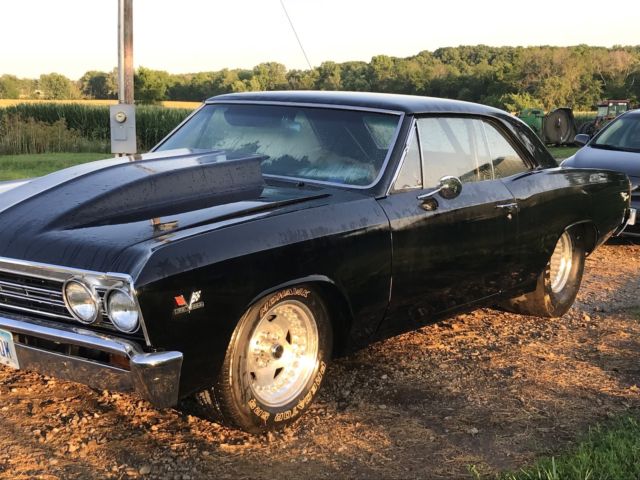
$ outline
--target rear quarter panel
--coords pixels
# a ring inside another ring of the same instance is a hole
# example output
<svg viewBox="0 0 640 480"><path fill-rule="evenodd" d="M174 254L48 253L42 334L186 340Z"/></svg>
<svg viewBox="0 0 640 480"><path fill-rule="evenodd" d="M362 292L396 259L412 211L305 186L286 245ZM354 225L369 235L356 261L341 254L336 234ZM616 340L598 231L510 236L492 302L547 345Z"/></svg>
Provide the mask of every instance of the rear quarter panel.
<svg viewBox="0 0 640 480"><path fill-rule="evenodd" d="M594 245L587 246L590 250L605 241L623 221L628 205L628 198L623 195L631 190L626 175L615 172L600 170L553 168L511 177L504 180L505 184L513 194L519 204L518 221L518 247L523 269L520 273L522 281L534 281L545 266L561 233L568 227L580 223L592 225L596 232Z"/></svg>

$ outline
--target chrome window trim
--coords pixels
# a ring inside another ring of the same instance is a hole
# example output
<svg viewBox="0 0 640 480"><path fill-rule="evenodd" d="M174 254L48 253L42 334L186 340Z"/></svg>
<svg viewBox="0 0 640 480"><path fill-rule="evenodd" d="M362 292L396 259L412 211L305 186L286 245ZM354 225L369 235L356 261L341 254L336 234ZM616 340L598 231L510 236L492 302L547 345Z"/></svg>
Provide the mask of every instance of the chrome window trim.
<svg viewBox="0 0 640 480"><path fill-rule="evenodd" d="M384 160L377 176L372 183L364 186L360 185L355 185L297 177L293 177L281 175L263 174L267 178L281 179L298 181L310 184L326 185L359 190L367 190L373 188L378 185L385 173L392 154L397 142L404 120L406 113L402 111L338 104L311 103L305 102L266 101L244 100L212 100L210 101L205 101L203 105L186 118L182 123L156 145L151 151L154 152L158 148L185 123L194 115L207 105L220 105L231 104L285 106L326 109L358 111L391 115L395 115L399 117L396 129Z"/></svg>
<svg viewBox="0 0 640 480"><path fill-rule="evenodd" d="M409 134L399 163L385 194L387 196L393 193L401 193L405 191L420 190L424 189L424 167L422 161L422 154L420 144L419 133L417 127L417 121L414 116L409 127ZM401 190L393 190L398 177L403 166L410 147L410 145L414 135L418 144L418 154L420 159L421 183L422 185L418 187L409 188Z"/></svg>
<svg viewBox="0 0 640 480"><path fill-rule="evenodd" d="M0 271L5 271L13 274L30 276L55 281L64 282L73 277L92 277L99 281L112 282L121 282L128 291L134 300L140 314L140 324L146 345L151 348L151 344L143 314L141 310L133 279L130 275L121 273L111 272L99 272L71 267L67 267L37 262L0 257ZM20 309L16 309L32 313L42 314L46 316L53 316L36 310ZM58 317L67 319L67 317Z"/></svg>
<svg viewBox="0 0 640 480"><path fill-rule="evenodd" d="M203 106L205 105L240 104L251 104L262 105L285 106L333 109L361 111L376 113L391 114L401 116L405 115L404 111L354 105L307 102L269 101L271 100L212 100L210 101L205 101Z"/></svg>

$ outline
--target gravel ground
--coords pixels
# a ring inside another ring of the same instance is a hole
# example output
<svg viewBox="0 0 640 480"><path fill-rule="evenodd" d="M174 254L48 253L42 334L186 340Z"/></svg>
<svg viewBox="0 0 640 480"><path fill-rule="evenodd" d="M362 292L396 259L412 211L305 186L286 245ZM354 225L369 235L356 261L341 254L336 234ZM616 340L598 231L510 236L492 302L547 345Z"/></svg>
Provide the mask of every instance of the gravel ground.
<svg viewBox="0 0 640 480"><path fill-rule="evenodd" d="M131 395L94 391L88 387L0 367L0 478L173 478L177 479L220 478L461 478L469 476L469 466L486 473L521 467L538 456L563 450L591 425L640 408L640 245L622 241L602 247L588 259L583 286L575 307L561 319L545 320L486 309L467 314L381 342L331 365L319 399L303 418L286 432L255 437L195 417L193 405L186 403L181 410L157 410Z"/></svg>

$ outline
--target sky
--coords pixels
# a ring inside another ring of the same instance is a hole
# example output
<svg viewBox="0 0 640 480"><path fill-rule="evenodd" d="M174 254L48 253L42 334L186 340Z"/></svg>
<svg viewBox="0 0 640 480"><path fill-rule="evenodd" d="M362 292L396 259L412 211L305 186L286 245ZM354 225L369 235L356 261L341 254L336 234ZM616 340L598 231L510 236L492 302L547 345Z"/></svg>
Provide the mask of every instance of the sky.
<svg viewBox="0 0 640 480"><path fill-rule="evenodd" d="M373 55L383 54L402 57L447 46L486 44L491 46L568 45L585 44L603 46L640 44L636 26L640 10L636 1L617 0L614 12L628 12L620 15L603 15L603 7L589 8L583 3L552 0L529 2L447 0L435 2L427 0L283 0L312 65L317 66L324 61L370 60ZM209 71L225 68L250 68L262 62L277 61L289 68L309 68L278 0L133 0L134 20L134 65L177 73ZM3 19L0 31L0 73L33 79L44 73L59 72L75 80L88 70L110 70L117 65L117 0L0 0L0 13Z"/></svg>

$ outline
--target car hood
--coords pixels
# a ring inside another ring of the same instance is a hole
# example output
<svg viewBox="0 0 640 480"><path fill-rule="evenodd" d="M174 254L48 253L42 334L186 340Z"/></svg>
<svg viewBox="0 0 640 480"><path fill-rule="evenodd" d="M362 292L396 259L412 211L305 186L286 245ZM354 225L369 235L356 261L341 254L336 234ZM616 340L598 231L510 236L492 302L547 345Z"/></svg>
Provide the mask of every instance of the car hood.
<svg viewBox="0 0 640 480"><path fill-rule="evenodd" d="M567 166L583 168L599 168L623 172L631 177L640 177L640 153L620 151L607 150L586 146L581 149L572 157L563 162L563 165Z"/></svg>
<svg viewBox="0 0 640 480"><path fill-rule="evenodd" d="M218 162L220 152L201 154L185 151L157 153L92 162L56 172L16 186L0 194L0 257L10 258L97 271L118 271L126 273L118 259L121 253L131 246L179 232L183 235L191 229L197 229L227 221L276 214L330 196L324 189L313 187L265 184L260 171L260 157L254 157Z"/></svg>

